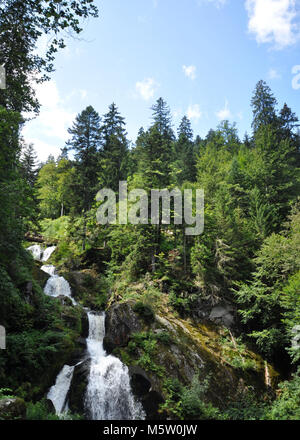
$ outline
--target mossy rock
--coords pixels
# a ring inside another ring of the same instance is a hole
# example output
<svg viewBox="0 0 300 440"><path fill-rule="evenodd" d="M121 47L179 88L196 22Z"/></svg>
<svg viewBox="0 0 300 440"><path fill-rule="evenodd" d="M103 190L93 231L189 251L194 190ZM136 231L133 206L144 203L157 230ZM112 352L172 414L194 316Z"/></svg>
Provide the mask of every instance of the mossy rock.
<svg viewBox="0 0 300 440"><path fill-rule="evenodd" d="M50 277L50 275L42 270L41 269L41 265L43 265L39 262L35 262L32 269L32 275L34 279L35 279L42 289L45 287L47 281Z"/></svg>
<svg viewBox="0 0 300 440"><path fill-rule="evenodd" d="M103 285L103 281L100 275L96 271L85 269L87 270L77 271L60 272L60 275L64 277L69 283L71 287L73 297L83 306L93 310L103 310L106 305L107 299L105 286Z"/></svg>
<svg viewBox="0 0 300 440"><path fill-rule="evenodd" d="M209 322L198 323L180 318L167 308L158 310L154 321L151 325L147 324L133 311L134 303L130 302L114 303L107 311L107 331L105 339L107 348L114 348L114 354L118 357L132 369L135 365L141 367L144 375L151 384L151 389L164 399L168 399L168 391L165 384L168 379L178 381L184 386L190 386L194 376L199 376L200 381L209 378L209 386L206 393L206 400L221 409L226 408L226 403L234 401L249 388L253 388L258 396L266 392L270 386L275 386L278 375L270 365L265 363L259 355L246 348L242 355L243 360L241 360L241 352L233 347L233 354L239 361L235 367L233 360L225 357L221 339L225 327ZM148 336L149 342L139 345L136 341L135 332L143 338ZM266 367L271 383L265 383ZM169 335L167 344L165 338L159 337L163 332ZM147 352L150 346L151 351ZM146 393L145 398L150 393Z"/></svg>
<svg viewBox="0 0 300 440"><path fill-rule="evenodd" d="M19 398L4 398L0 399L0 420L24 420L26 417L26 406L24 400Z"/></svg>

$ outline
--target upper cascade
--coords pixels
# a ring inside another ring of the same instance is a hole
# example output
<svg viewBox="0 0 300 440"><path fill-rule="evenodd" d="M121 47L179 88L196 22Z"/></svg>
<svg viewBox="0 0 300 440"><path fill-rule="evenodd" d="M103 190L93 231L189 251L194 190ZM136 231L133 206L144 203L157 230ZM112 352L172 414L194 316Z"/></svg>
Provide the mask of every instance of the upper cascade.
<svg viewBox="0 0 300 440"><path fill-rule="evenodd" d="M43 262L46 262L50 257L55 250L56 248L56 246L52 246L45 249L42 248L38 243L27 248L28 251L31 252L32 255L35 260Z"/></svg>

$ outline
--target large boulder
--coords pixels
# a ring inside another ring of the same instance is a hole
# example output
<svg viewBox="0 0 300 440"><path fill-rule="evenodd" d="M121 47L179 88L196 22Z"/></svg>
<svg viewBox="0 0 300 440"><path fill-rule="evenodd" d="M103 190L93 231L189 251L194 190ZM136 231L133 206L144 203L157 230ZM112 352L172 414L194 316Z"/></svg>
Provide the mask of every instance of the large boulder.
<svg viewBox="0 0 300 440"><path fill-rule="evenodd" d="M24 420L26 417L26 406L24 400L19 398L2 398L4 399L0 399L0 420Z"/></svg>
<svg viewBox="0 0 300 440"><path fill-rule="evenodd" d="M135 312L133 311L132 306L133 305L128 302L124 303L118 303L111 306L108 311L106 315L105 328L106 326L106 332L104 340L104 347L108 352L112 352L114 348L121 347L126 347L129 341L132 334L133 333L141 331L143 327L141 320Z"/></svg>

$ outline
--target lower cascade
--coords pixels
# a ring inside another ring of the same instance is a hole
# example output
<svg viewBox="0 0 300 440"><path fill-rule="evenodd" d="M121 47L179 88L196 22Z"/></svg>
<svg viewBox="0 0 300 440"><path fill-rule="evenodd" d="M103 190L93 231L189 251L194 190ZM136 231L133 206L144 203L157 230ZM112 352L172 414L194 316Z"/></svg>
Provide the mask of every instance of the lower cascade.
<svg viewBox="0 0 300 440"><path fill-rule="evenodd" d="M68 404L67 399L70 386L73 376L75 366L65 365L61 371L58 375L56 379L56 383L51 387L48 393L47 398L52 401L56 411L56 414L60 415L68 411Z"/></svg>
<svg viewBox="0 0 300 440"><path fill-rule="evenodd" d="M86 393L84 397L84 402L85 410L89 418L93 420L137 420L146 418L141 404L133 395L131 389L129 372L127 366L122 363L119 359L111 355L107 355L103 347L103 341L105 334L105 313L97 313L88 311L89 331L87 342L88 355L90 359L90 368ZM74 372L75 366L65 365L58 375L55 383L50 389L48 393L47 398L52 401L57 415L64 415L68 410L68 396L71 385ZM54 297L63 296L70 298L74 306L77 304L72 296L70 286L67 280L61 276L57 275L55 266L46 264L41 267L42 270L50 275L44 288L44 294ZM55 248L54 246L43 250L38 244L27 249L33 254L35 259L45 262L49 259Z"/></svg>
<svg viewBox="0 0 300 440"><path fill-rule="evenodd" d="M130 379L128 369L119 359L111 355L107 355L103 347L103 341L105 334L105 314L97 314L89 311L88 315L89 325L89 336L87 340L87 346L91 362L88 384L85 399L85 408L90 419L95 420L136 420L145 418L142 406L135 398L132 393L130 385Z"/></svg>

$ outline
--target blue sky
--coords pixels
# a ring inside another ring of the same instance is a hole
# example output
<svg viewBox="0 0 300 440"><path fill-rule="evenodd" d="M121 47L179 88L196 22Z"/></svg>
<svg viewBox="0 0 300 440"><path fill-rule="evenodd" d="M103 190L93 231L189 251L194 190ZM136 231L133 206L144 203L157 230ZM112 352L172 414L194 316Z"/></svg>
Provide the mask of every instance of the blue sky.
<svg viewBox="0 0 300 440"><path fill-rule="evenodd" d="M241 137L250 130L251 116L250 100L257 80L267 80L281 107L285 101L300 116L300 57L300 0L96 0L100 13L98 19L90 19L84 25L84 31L80 39L67 39L68 47L57 56L56 69L50 82L37 87L37 93L42 105L40 116L26 125L24 135L26 142L33 142L40 160L45 160L49 154L57 155L68 138L67 130L77 114L90 104L102 115L106 113L109 105L114 101L126 120L129 139L134 142L140 126L148 127L151 122L151 107L160 95L167 101L172 111L174 130L186 113L191 119L195 135L205 136L210 128L215 128L223 118L237 123ZM38 51L43 52L48 40L46 36L40 40Z"/></svg>

